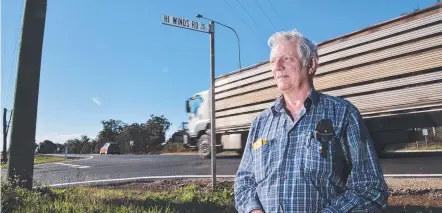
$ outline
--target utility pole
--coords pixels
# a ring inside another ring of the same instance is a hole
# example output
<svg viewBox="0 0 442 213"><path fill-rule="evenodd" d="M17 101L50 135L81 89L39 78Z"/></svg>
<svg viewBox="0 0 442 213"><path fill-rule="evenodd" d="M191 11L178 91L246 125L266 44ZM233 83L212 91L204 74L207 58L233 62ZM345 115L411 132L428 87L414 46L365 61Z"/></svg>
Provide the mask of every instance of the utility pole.
<svg viewBox="0 0 442 213"><path fill-rule="evenodd" d="M216 130L215 119L215 36L214 38L215 32L215 28L214 21L210 21L210 25L211 29L210 34L210 51L211 81L211 102L210 100L211 106L211 158L211 162L212 184L212 188L215 189L216 183L216 133L215 128Z"/></svg>
<svg viewBox="0 0 442 213"><path fill-rule="evenodd" d="M47 0L25 0L25 4L22 22L21 42L18 61L18 65L15 94L13 118L11 134L10 152L8 166L8 177L12 180L18 179L19 186L32 190L33 169L34 163L34 146L35 140L39 87L41 60L46 14Z"/></svg>
<svg viewBox="0 0 442 213"><path fill-rule="evenodd" d="M6 158L7 152L6 153L7 146L7 122L6 120L7 110L8 109L4 108L3 115L3 149L1 162L4 163L8 162L7 161L7 156Z"/></svg>
<svg viewBox="0 0 442 213"><path fill-rule="evenodd" d="M1 160L2 163L6 164L8 160L7 153L7 138L9 130L12 114L13 110L11 110L10 116L8 121L6 120L7 114L7 110L8 109L4 108L3 117L3 152L2 154L3 156Z"/></svg>

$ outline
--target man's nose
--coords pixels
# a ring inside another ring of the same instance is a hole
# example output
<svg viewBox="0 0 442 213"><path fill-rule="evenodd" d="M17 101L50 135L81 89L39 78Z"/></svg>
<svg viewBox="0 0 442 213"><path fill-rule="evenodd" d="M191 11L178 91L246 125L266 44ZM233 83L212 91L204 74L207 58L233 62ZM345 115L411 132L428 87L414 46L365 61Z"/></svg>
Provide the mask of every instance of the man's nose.
<svg viewBox="0 0 442 213"><path fill-rule="evenodd" d="M274 67L275 65L275 70L283 70L284 68L284 64L282 59L277 59L275 62L275 63Z"/></svg>

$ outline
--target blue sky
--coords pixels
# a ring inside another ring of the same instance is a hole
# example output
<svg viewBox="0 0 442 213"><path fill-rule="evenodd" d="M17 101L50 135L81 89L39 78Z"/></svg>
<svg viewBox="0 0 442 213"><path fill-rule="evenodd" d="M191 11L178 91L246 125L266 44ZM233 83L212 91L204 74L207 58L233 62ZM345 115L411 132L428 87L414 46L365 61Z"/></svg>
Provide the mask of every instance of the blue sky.
<svg viewBox="0 0 442 213"><path fill-rule="evenodd" d="M257 0L208 0L168 1L140 0L123 1L109 0L48 0L40 84L36 140L49 139L62 144L66 139L84 134L94 138L102 128L100 120L119 119L127 123L138 122L145 122L151 114L166 116L173 124L168 134L172 133L178 129L179 124L187 119L184 104L186 98L200 91L208 89L210 85L209 42L209 35L202 33L161 24L161 14L167 14L195 20L194 16L198 13L234 28L240 34L242 67L268 60L269 50L266 43L269 36L275 32L295 28L315 42L320 42L396 17L405 12L411 12L417 8L424 8L435 4L436 0L425 0L321 1ZM12 108L23 5L23 0L3 0L1 7L1 107ZM236 36L229 30L217 24L215 48L217 76L233 71L238 68ZM272 9L271 2L279 15Z"/></svg>

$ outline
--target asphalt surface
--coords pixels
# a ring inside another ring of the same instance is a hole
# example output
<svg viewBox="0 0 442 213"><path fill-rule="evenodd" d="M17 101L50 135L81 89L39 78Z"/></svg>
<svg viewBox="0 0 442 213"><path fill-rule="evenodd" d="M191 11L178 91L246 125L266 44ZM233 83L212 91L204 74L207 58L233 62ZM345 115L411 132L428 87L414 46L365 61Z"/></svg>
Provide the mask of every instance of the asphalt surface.
<svg viewBox="0 0 442 213"><path fill-rule="evenodd" d="M198 156L194 155L91 155L81 155L82 159L74 159L61 163L54 163L35 165L34 172L34 180L43 184L57 184L98 180L156 176L196 175L211 175L211 163L210 159L202 159ZM402 156L396 157L381 158L380 161L384 174L442 174L442 152L429 157L406 157ZM217 160L217 175L235 175L241 159L239 156L219 156ZM79 154L74 157L80 157Z"/></svg>

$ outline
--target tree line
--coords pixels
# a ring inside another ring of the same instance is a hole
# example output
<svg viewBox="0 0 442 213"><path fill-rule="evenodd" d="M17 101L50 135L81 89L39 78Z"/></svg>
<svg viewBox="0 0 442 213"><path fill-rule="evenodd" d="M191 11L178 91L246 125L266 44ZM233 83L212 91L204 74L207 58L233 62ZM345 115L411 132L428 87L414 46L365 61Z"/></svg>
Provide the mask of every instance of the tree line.
<svg viewBox="0 0 442 213"><path fill-rule="evenodd" d="M101 121L102 125L102 129L98 134L96 138L93 139L83 134L80 138L72 139L66 141L68 153L75 154L82 154L99 153L100 148L107 142L114 142L119 144L122 154L133 153L140 154L151 153L160 150L162 147L162 143L166 142L166 131L170 128L171 124L163 115L160 116L150 115L150 117L145 123L137 123L127 124L120 120L109 119ZM39 148L41 153L64 153L65 145L53 143L52 141L47 140L34 145ZM133 142L133 146L129 145L132 140Z"/></svg>

